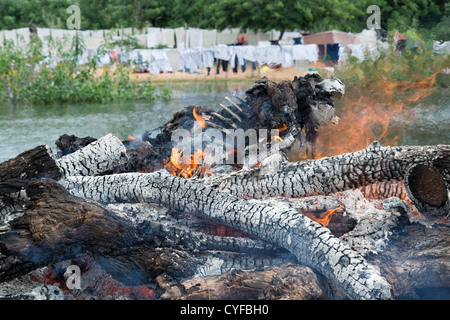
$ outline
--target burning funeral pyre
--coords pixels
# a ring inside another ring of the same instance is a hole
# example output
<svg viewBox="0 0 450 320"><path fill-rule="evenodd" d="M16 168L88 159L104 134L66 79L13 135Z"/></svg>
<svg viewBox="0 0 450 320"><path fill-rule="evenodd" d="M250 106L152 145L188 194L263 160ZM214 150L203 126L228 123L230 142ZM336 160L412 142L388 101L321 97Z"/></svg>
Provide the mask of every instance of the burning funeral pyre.
<svg viewBox="0 0 450 320"><path fill-rule="evenodd" d="M346 87L337 79L308 75L293 80L276 83L263 78L247 91L245 98L229 98L215 109L199 106L190 106L177 113L164 126L144 133L142 139L130 137L123 141L110 133L99 140L62 135L56 144L60 150L56 156L48 146L39 146L0 164L0 298L8 299L371 299L420 298L429 291L447 294L450 282L448 274L450 145L385 147L376 141L358 151L319 158L316 147L319 127L331 124L339 126L332 99L342 97ZM314 159L292 162L285 157L295 142Z"/></svg>

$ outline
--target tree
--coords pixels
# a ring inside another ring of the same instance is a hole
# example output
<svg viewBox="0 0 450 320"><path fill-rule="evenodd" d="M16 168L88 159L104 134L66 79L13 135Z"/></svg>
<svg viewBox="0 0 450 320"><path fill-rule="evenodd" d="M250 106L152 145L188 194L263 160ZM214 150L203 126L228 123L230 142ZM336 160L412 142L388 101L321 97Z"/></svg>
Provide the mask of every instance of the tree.
<svg viewBox="0 0 450 320"><path fill-rule="evenodd" d="M340 29L344 31L353 31L356 29L361 29L365 22L362 9L357 7L347 0L342 1L334 0L308 0L304 1L294 0L281 1L261 0L225 0L218 3L216 8L217 28L222 29L229 27L242 27L248 29L265 31L276 29L281 31L280 40L285 30L301 29L307 31L326 31L332 29Z"/></svg>

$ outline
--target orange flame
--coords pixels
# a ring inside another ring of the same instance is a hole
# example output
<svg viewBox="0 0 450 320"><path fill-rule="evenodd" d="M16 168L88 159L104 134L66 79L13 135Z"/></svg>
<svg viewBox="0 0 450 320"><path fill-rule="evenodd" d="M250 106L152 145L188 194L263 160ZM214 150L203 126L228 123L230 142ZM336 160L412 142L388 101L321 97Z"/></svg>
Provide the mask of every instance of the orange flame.
<svg viewBox="0 0 450 320"><path fill-rule="evenodd" d="M206 175L209 171L207 167L201 165L203 159L205 155L201 149L197 149L197 151L193 154L189 155L189 162L185 161L185 159L182 159L183 155L184 149L180 150L177 148L173 148L169 163L166 164L164 168L170 173L175 176L179 177L183 177L187 179L192 178L194 174L199 175Z"/></svg>
<svg viewBox="0 0 450 320"><path fill-rule="evenodd" d="M397 145L400 137L393 128L389 127L392 117L399 114L405 119L410 119L414 116L404 104L414 102L431 94L434 89L435 78L437 73L431 76L420 80L388 82L380 80L373 84L368 91L356 86L349 87L343 101L345 105L341 107L337 104L336 113L340 118L339 125L328 125L320 129L316 145L316 158L336 155L348 152L354 152L366 148L374 141L379 141L385 145ZM292 161L307 159L309 156L303 149L289 154Z"/></svg>
<svg viewBox="0 0 450 320"><path fill-rule="evenodd" d="M278 132L282 132L285 131L288 127L284 122L283 125L279 128L276 129L280 131Z"/></svg>
<svg viewBox="0 0 450 320"><path fill-rule="evenodd" d="M202 129L205 129L206 125L206 124L202 117L197 114L197 107L194 107L193 111L193 115L196 121L200 123Z"/></svg>
<svg viewBox="0 0 450 320"><path fill-rule="evenodd" d="M276 141L282 142L284 140L279 136L275 136L274 135L273 140Z"/></svg>
<svg viewBox="0 0 450 320"><path fill-rule="evenodd" d="M316 217L313 213L309 212L303 212L307 217L314 221L319 223L320 224L325 227L328 226L328 225L332 218L332 216L334 212L342 207L342 205L338 207L333 209L329 209L326 211L320 214L319 217Z"/></svg>

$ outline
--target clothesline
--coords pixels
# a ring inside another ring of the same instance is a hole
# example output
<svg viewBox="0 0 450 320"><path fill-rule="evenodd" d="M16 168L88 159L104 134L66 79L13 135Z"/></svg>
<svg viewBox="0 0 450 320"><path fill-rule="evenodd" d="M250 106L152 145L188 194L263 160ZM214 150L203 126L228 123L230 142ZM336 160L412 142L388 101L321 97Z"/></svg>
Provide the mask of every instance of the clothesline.
<svg viewBox="0 0 450 320"><path fill-rule="evenodd" d="M317 44L296 45L234 46L220 45L203 48L173 49L134 49L128 52L115 50L98 56L98 49L86 49L78 58L78 65L89 63L96 55L98 66L112 64L116 62L128 62L134 67L139 67L146 70L150 73L156 74L162 72L172 72L178 70L199 70L205 67L212 68L215 61L227 61L233 69L238 65L243 66L248 61L256 63L261 66L265 64L269 65L274 64L279 64L283 67L291 67L296 61L301 60L308 62L319 61L319 48ZM339 45L338 61L345 61L349 55L356 56L360 61L364 60L366 49L374 59L378 53L376 45L360 44L353 44L345 46ZM45 62L47 67L51 68L57 64L57 58L50 55Z"/></svg>

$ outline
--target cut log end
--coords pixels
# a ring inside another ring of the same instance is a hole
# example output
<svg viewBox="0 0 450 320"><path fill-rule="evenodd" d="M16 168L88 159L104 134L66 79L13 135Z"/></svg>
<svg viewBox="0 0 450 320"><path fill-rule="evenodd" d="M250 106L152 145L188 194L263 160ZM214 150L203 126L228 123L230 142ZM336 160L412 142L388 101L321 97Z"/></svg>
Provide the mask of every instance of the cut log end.
<svg viewBox="0 0 450 320"><path fill-rule="evenodd" d="M409 196L423 217L434 221L438 220L445 221L448 217L450 209L450 204L447 187L443 177L438 170L426 165L419 164L410 168L404 180L404 184Z"/></svg>

